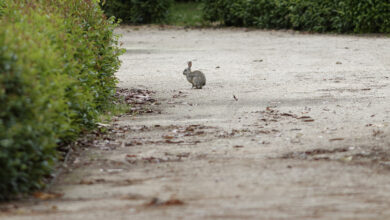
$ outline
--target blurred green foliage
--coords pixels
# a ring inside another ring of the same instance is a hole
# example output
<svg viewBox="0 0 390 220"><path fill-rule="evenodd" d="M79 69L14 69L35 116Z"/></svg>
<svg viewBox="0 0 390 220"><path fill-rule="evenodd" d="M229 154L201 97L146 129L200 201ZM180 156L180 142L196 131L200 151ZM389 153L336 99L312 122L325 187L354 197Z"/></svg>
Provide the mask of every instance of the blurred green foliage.
<svg viewBox="0 0 390 220"><path fill-rule="evenodd" d="M284 29L290 29L320 32L355 33L390 33L390 2L387 0L203 0L204 6L203 10L204 18L209 21L218 21L222 22L226 25L239 26L252 26L261 28Z"/></svg>
<svg viewBox="0 0 390 220"><path fill-rule="evenodd" d="M43 178L50 174L57 159L56 146L60 143L64 143L74 140L82 130L93 128L99 113L110 107L108 103L112 100L115 92L115 85L117 81L114 75L120 64L118 57L122 52L118 47L117 37L113 32L117 25L112 18L106 19L96 0L81 1L77 0L3 0L4 5L1 10L0 25L0 200L7 199L16 194L38 189L44 186Z"/></svg>
<svg viewBox="0 0 390 220"><path fill-rule="evenodd" d="M114 16L119 19L121 19L123 23L132 24L163 23L168 17L169 10L174 0L105 0L101 2L102 7L108 17Z"/></svg>
<svg viewBox="0 0 390 220"><path fill-rule="evenodd" d="M199 2L193 2L187 1L189 2L177 2L173 3L172 7L171 7L168 19L166 23L170 25L187 26L202 26L206 24L202 16L202 4Z"/></svg>

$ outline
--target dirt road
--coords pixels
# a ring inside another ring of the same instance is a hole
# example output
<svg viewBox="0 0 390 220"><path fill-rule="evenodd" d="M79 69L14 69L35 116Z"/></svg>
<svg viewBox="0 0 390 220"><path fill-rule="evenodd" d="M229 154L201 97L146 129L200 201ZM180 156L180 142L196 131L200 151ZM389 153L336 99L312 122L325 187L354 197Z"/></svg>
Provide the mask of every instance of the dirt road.
<svg viewBox="0 0 390 220"><path fill-rule="evenodd" d="M237 29L196 30L123 27L117 31L123 34L122 40L127 51L122 57L123 65L118 73L120 87L142 89L136 98L152 97L149 113L135 116L124 116L113 122L114 133L108 138L97 140L72 160L68 171L50 188L52 192L63 193L62 197L45 201L33 200L13 203L2 207L0 219L84 219L335 219L390 219L390 39L383 37L317 35L286 32ZM182 73L188 60L193 60L193 69L199 69L206 74L208 84L201 90L192 89Z"/></svg>

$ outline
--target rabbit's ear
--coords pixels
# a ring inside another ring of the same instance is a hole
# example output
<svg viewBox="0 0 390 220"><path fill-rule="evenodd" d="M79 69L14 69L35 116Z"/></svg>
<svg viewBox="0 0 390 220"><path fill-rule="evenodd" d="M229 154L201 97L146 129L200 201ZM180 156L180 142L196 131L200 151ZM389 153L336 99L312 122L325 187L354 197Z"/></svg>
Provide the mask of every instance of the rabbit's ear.
<svg viewBox="0 0 390 220"><path fill-rule="evenodd" d="M188 67L191 68L192 66L192 61L189 61L188 63Z"/></svg>

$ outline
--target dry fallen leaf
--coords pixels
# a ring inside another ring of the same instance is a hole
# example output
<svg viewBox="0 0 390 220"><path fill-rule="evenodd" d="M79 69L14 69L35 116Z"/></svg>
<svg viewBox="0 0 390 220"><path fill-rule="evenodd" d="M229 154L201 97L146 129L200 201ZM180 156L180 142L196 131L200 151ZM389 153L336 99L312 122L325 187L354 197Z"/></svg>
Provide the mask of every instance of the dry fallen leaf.
<svg viewBox="0 0 390 220"><path fill-rule="evenodd" d="M92 180L82 180L78 183L84 185L90 185L94 184L94 181Z"/></svg>
<svg viewBox="0 0 390 220"><path fill-rule="evenodd" d="M183 141L173 141L168 139L164 141L166 142L164 143L175 144L183 143Z"/></svg>
<svg viewBox="0 0 390 220"><path fill-rule="evenodd" d="M180 200L176 199L171 199L169 200L164 202L163 205L169 205L167 206L172 205L184 205L184 202Z"/></svg>
<svg viewBox="0 0 390 220"><path fill-rule="evenodd" d="M166 135L162 137L165 139L166 139L170 140L174 138L174 136Z"/></svg>
<svg viewBox="0 0 390 220"><path fill-rule="evenodd" d="M185 157L189 157L190 153L182 153L175 155L180 158Z"/></svg>
<svg viewBox="0 0 390 220"><path fill-rule="evenodd" d="M166 201L161 201L161 200L157 198L153 198L151 201L145 204L147 206L171 206L180 205L184 205L184 202L178 199L172 199L172 198Z"/></svg>
<svg viewBox="0 0 390 220"><path fill-rule="evenodd" d="M59 193L51 193L39 192L35 192L33 195L35 198L43 200L47 200L52 199L59 198L63 196L63 194Z"/></svg>
<svg viewBox="0 0 390 220"><path fill-rule="evenodd" d="M332 142L333 141L340 141L345 139L343 138L333 138L328 140Z"/></svg>
<svg viewBox="0 0 390 220"><path fill-rule="evenodd" d="M281 116L291 117L296 118L296 115L295 115L288 113L282 113Z"/></svg>

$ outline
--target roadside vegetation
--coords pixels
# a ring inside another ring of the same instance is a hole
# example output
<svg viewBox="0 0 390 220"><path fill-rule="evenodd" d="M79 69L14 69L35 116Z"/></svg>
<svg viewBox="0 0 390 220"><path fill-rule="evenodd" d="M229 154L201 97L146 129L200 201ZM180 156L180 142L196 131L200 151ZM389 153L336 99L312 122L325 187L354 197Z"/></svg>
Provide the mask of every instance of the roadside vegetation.
<svg viewBox="0 0 390 220"><path fill-rule="evenodd" d="M168 16L170 7L172 6L173 0L125 0L105 0L100 3L107 16L110 17L114 16L118 19L120 19L122 23L127 24L137 24L158 23L162 23L167 21Z"/></svg>
<svg viewBox="0 0 390 220"><path fill-rule="evenodd" d="M58 146L69 143L77 138L81 132L94 128L101 114L112 108L116 87L117 80L114 75L120 64L118 57L122 52L118 45L118 37L113 32L117 24L113 18L107 19L100 8L97 1L61 0L39 0L35 1L19 0L3 0L0 6L0 142L0 200L10 199L15 195L25 193L42 188L45 184L44 179L50 175L59 157Z"/></svg>
<svg viewBox="0 0 390 220"><path fill-rule="evenodd" d="M202 0L198 1L184 0L155 0L143 1L114 0L110 1L106 1L104 7L108 15L113 15L122 19L124 23L137 24L154 23L184 26L209 26L212 24L218 24L226 26L249 27L254 27L264 29L290 29L314 32L353 33L390 33L390 3L386 0L367 1L349 0L342 0L338 1L328 0L217 0Z"/></svg>
<svg viewBox="0 0 390 220"><path fill-rule="evenodd" d="M203 8L204 18L209 21L219 21L228 26L237 26L254 27L266 29L290 29L317 32L356 33L390 33L390 3L386 0L367 1L351 0L341 0L337 1L331 0L313 0L309 1L301 0L204 0L204 6Z"/></svg>

